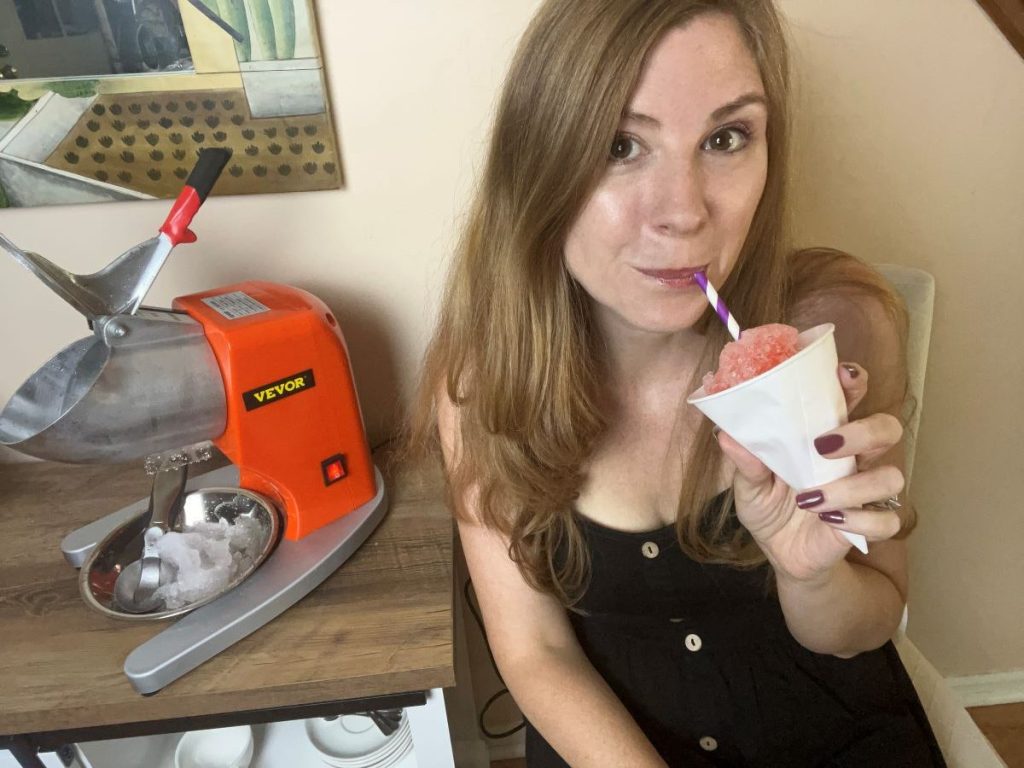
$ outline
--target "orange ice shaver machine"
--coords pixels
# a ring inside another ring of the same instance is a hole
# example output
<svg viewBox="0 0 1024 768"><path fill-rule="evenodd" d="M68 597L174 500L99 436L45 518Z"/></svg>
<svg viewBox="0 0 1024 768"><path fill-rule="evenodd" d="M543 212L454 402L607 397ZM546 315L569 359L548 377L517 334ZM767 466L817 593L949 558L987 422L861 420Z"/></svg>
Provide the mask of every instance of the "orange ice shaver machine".
<svg viewBox="0 0 1024 768"><path fill-rule="evenodd" d="M382 475L372 462L343 334L330 310L313 295L291 286L253 281L177 298L170 309L142 306L142 301L174 246L196 240L189 226L231 154L224 149L204 149L158 236L134 246L95 274L76 275L0 236L0 246L87 319L91 334L65 347L33 374L0 411L0 445L37 458L70 463L123 463L142 459L153 480L151 495L69 533L60 544L66 561L79 570L79 592L88 606L115 620L176 622L129 653L123 670L138 693L154 693L281 614L331 575L362 545L386 514L388 502ZM163 545L185 540L231 540L230 566L194 593L182 598L184 566ZM189 468L210 458L216 445L232 464L192 476Z"/></svg>
<svg viewBox="0 0 1024 768"><path fill-rule="evenodd" d="M175 299L173 309L186 312L202 325L223 377L227 414L226 431L212 441L238 468L240 486L263 494L278 502L285 513L284 537L295 541L372 500L378 490L344 338L332 313L319 299L299 289L283 285L252 281Z"/></svg>

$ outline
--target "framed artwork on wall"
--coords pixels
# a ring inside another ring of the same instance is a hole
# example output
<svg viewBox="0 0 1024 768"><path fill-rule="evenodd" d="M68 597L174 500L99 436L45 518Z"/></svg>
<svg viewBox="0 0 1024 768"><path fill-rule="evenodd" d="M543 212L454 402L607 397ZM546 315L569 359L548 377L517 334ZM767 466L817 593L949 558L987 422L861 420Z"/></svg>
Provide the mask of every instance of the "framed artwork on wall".
<svg viewBox="0 0 1024 768"><path fill-rule="evenodd" d="M337 189L342 183L340 155L330 115L312 0L0 0L0 208L175 197L202 147L228 147L233 154L217 186L217 194L250 194Z"/></svg>

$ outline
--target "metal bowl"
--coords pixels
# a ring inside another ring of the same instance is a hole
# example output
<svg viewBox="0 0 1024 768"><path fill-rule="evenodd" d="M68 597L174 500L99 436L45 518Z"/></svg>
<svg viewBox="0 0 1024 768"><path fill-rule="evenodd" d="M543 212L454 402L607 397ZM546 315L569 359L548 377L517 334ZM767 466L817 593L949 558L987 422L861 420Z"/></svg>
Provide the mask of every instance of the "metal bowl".
<svg viewBox="0 0 1024 768"><path fill-rule="evenodd" d="M99 612L117 619L151 621L176 617L208 603L237 586L263 562L277 544L281 530L280 517L272 502L262 495L240 488L209 488L191 492L185 496L182 508L170 521L171 530L179 532L194 532L198 523L217 523L223 519L231 523L243 515L259 524L260 548L250 568L241 572L221 591L204 599L173 609L138 614L124 611L114 598L114 586L123 568L141 556L143 535L148 522L145 512L133 518L112 532L94 548L82 566L79 575L79 588L85 602Z"/></svg>

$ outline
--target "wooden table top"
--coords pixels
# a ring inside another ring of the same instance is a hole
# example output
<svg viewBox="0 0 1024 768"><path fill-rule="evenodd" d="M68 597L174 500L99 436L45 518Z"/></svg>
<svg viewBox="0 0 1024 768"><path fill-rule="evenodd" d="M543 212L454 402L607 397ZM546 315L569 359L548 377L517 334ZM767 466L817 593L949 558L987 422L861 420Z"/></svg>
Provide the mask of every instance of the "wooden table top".
<svg viewBox="0 0 1024 768"><path fill-rule="evenodd" d="M173 719L386 695L454 685L452 605L452 523L435 476L394 470L386 473L391 508L383 522L354 556L315 590L276 619L154 695L144 697L135 692L122 670L128 652L168 626L168 622L123 622L90 610L78 593L77 571L65 562L59 546L65 534L149 494L150 480L139 466L77 466L37 463L0 465L0 736Z"/></svg>

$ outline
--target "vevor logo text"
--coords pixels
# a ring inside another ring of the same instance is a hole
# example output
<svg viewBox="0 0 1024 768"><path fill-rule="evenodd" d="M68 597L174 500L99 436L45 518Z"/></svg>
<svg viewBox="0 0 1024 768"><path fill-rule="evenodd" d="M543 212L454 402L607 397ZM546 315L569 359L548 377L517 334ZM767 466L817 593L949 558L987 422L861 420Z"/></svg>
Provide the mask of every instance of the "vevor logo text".
<svg viewBox="0 0 1024 768"><path fill-rule="evenodd" d="M315 386L314 372L310 369L248 391L243 393L243 398L246 410L251 410L271 404Z"/></svg>

